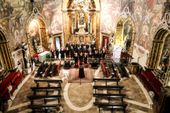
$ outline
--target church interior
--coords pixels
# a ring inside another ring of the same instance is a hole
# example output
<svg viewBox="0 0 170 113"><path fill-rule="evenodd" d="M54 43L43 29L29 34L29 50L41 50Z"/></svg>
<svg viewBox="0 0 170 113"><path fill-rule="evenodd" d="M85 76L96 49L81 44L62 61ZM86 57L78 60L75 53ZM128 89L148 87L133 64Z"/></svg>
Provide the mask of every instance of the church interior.
<svg viewBox="0 0 170 113"><path fill-rule="evenodd" d="M168 108L170 101L170 0L0 0L0 113L170 113L170 108Z"/></svg>

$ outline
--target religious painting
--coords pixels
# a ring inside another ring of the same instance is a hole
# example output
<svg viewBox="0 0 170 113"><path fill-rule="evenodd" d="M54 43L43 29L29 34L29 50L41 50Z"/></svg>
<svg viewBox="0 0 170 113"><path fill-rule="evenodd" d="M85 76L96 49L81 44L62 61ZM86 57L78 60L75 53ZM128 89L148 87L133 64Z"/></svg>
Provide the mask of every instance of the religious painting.
<svg viewBox="0 0 170 113"><path fill-rule="evenodd" d="M146 0L146 1L148 8L153 8L156 2L156 0Z"/></svg>
<svg viewBox="0 0 170 113"><path fill-rule="evenodd" d="M0 0L0 18L2 18L7 17L11 15L13 11L13 7L11 6L10 2L6 2L5 0Z"/></svg>
<svg viewBox="0 0 170 113"><path fill-rule="evenodd" d="M101 10L102 8L101 13L101 17L100 15L101 19L101 31L104 32L112 32L116 27L117 17L119 16L120 12L120 5L121 1L119 0L101 0Z"/></svg>
<svg viewBox="0 0 170 113"><path fill-rule="evenodd" d="M41 41L39 31L40 33L39 29L40 29L39 25L38 20L32 20L29 25L28 28L28 30L30 42L34 51L34 52L38 53L38 49L41 45Z"/></svg>
<svg viewBox="0 0 170 113"><path fill-rule="evenodd" d="M124 26L123 36L124 34L123 38L124 36L124 50L129 51L129 50L131 46L132 39L133 31L132 24L130 22L126 22Z"/></svg>
<svg viewBox="0 0 170 113"><path fill-rule="evenodd" d="M24 22L25 24L25 18L23 14L21 13L17 13L17 15L13 16L9 21L9 25L8 26L10 27L8 27L12 36L13 36L13 39L10 40L14 40L14 43L16 47L22 42L24 41L25 29Z"/></svg>
<svg viewBox="0 0 170 113"><path fill-rule="evenodd" d="M79 25L84 25L85 21L85 14L83 10L84 9L80 10L79 15Z"/></svg>
<svg viewBox="0 0 170 113"><path fill-rule="evenodd" d="M62 29L62 12L61 10L62 0L53 0L49 1L45 1L43 6L42 13L42 14L45 18L47 20L47 24L49 24L49 28L48 29L49 33L54 34L55 34L62 31L63 27Z"/></svg>

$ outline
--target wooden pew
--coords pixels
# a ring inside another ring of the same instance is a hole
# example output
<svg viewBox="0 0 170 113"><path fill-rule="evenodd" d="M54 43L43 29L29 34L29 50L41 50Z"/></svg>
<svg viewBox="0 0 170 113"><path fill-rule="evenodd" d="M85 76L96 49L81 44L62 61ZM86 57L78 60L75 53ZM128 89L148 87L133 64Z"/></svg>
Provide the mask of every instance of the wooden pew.
<svg viewBox="0 0 170 113"><path fill-rule="evenodd" d="M51 76L55 76L57 73L57 65L54 63L50 72Z"/></svg>
<svg viewBox="0 0 170 113"><path fill-rule="evenodd" d="M105 98L123 98L127 95L123 94L102 94L94 93L93 95L94 97Z"/></svg>
<svg viewBox="0 0 170 113"><path fill-rule="evenodd" d="M33 105L34 100L36 100L43 99L45 104L45 100L52 99L57 99L58 101L58 103L60 103L61 95L33 95L31 96L27 96L28 99L31 100L31 105Z"/></svg>
<svg viewBox="0 0 170 113"><path fill-rule="evenodd" d="M93 78L93 80L95 83L99 81L104 81L107 87L107 82L116 82L117 85L120 85L117 83L121 80L120 79L110 78L112 79L102 78Z"/></svg>
<svg viewBox="0 0 170 113"><path fill-rule="evenodd" d="M58 80L46 79L40 79L42 80L38 79L33 80L37 83L40 82L45 82L56 83L60 82L61 84L62 80Z"/></svg>
<svg viewBox="0 0 170 113"><path fill-rule="evenodd" d="M10 72L6 78L0 83L0 90L1 94L0 92L0 98L4 99L2 100L6 100L10 99L10 95L13 94L13 93L16 89L22 80L24 76L21 72L17 71L18 72L13 71L15 72ZM8 91L10 90L7 88L12 87L12 90Z"/></svg>
<svg viewBox="0 0 170 113"><path fill-rule="evenodd" d="M95 85L94 84L93 89L95 89L95 94L96 92L96 90L115 90L119 91L119 94L121 94L121 90L125 87L121 86L99 86Z"/></svg>
<svg viewBox="0 0 170 113"><path fill-rule="evenodd" d="M61 95L31 95L33 96L29 96L27 97L31 100L41 99L48 98L55 98L56 99L61 98Z"/></svg>
<svg viewBox="0 0 170 113"><path fill-rule="evenodd" d="M60 87L61 85L62 80L58 80L46 79L40 79L42 80L38 79L34 79L35 84L36 82L37 87L39 87L39 83L46 82L44 83L48 83L48 87L50 87L50 83L54 83L59 84Z"/></svg>
<svg viewBox="0 0 170 113"><path fill-rule="evenodd" d="M34 93L35 96L37 92L46 92L46 94L47 96L49 92L58 91L59 91L59 95L61 90L62 89L60 85L59 87L31 87L31 89Z"/></svg>
<svg viewBox="0 0 170 113"><path fill-rule="evenodd" d="M52 69L52 64L48 64L50 65L46 68L44 75L44 77L46 77L51 76L50 72Z"/></svg>
<svg viewBox="0 0 170 113"><path fill-rule="evenodd" d="M112 112L113 113L114 113L115 110L123 111L125 113L126 111L125 112L127 104L120 104L106 103L94 102L94 106L95 105L99 107L99 113L100 113L100 108L107 110L111 110Z"/></svg>
<svg viewBox="0 0 170 113"><path fill-rule="evenodd" d="M121 101L119 102L123 103L123 100L126 95L124 94L102 94L94 93L93 96L99 99L104 98L109 100L110 103L110 100L115 99L120 99Z"/></svg>
<svg viewBox="0 0 170 113"><path fill-rule="evenodd" d="M52 104L50 105L45 104L41 105L31 105L28 107L32 109L32 113L37 113L37 112L41 113L39 112L44 113L52 113L50 112L55 113L56 113L56 109L58 105L59 106L58 104Z"/></svg>

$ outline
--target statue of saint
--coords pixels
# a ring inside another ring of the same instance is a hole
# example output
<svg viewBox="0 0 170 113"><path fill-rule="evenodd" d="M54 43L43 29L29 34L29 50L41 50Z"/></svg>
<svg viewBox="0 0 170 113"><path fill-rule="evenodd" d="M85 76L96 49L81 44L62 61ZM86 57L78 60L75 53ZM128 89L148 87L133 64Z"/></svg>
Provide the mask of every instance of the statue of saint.
<svg viewBox="0 0 170 113"><path fill-rule="evenodd" d="M83 11L81 9L79 16L80 14L79 19L79 23L80 25L84 25L85 21L84 22L85 15Z"/></svg>
<svg viewBox="0 0 170 113"><path fill-rule="evenodd" d="M40 39L36 36L32 36L32 44L33 48L36 53L39 51L37 50L40 45Z"/></svg>

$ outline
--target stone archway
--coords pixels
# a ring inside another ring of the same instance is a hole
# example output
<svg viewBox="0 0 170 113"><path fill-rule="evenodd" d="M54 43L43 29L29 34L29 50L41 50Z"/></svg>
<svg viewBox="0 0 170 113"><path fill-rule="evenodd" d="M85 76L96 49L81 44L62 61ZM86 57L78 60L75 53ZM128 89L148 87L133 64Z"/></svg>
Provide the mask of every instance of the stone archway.
<svg viewBox="0 0 170 113"><path fill-rule="evenodd" d="M170 51L170 47L167 46L170 46L170 33L169 29L164 26L163 26L159 28L158 29L154 37L154 38L151 51L150 54L148 66L148 68L155 69L157 69L160 65L162 62L162 60L167 51ZM170 56L170 53L169 54Z"/></svg>
<svg viewBox="0 0 170 113"><path fill-rule="evenodd" d="M11 53L9 49L9 44L8 46L9 41L7 41L5 33L1 30L0 31L0 62L3 69L8 70L12 70L13 69L13 65L11 57Z"/></svg>
<svg viewBox="0 0 170 113"><path fill-rule="evenodd" d="M36 13L35 10L28 20L26 26L27 35L29 48L31 55L33 55L33 53L39 53L39 51L38 50L34 50L37 49L39 47L41 48L48 49L48 39L49 39L48 37L47 26L44 18L40 15L38 11ZM36 45L35 47L35 43L37 43ZM33 9L36 10L38 9Z"/></svg>
<svg viewBox="0 0 170 113"><path fill-rule="evenodd" d="M132 55L133 53L133 48L135 37L135 26L133 21L131 17L120 17L117 23L116 30L115 41L115 45L122 47L124 50L125 51L129 54Z"/></svg>

